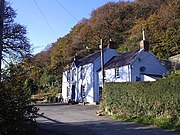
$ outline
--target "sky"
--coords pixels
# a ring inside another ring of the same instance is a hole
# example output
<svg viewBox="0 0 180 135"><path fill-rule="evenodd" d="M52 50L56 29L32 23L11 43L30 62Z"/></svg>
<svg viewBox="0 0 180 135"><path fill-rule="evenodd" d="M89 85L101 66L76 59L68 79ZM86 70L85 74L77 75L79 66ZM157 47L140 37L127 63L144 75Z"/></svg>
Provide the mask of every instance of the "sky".
<svg viewBox="0 0 180 135"><path fill-rule="evenodd" d="M36 54L44 50L44 48L52 43L56 42L58 38L62 37L69 33L73 27L74 26L83 18L90 18L90 15L92 11L105 4L108 2L117 2L120 0L78 0L74 1L70 0L10 0L10 1L12 8L16 11L17 15L15 22L19 23L22 25L26 26L27 32L27 36L29 39L33 49L33 54Z"/></svg>

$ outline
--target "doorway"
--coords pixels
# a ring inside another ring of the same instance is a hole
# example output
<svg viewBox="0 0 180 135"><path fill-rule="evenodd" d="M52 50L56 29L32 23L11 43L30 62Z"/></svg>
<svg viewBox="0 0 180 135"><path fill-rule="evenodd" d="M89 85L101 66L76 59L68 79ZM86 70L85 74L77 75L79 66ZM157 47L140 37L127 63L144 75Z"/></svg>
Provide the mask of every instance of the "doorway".
<svg viewBox="0 0 180 135"><path fill-rule="evenodd" d="M71 100L75 100L75 85L72 85L72 91L71 96Z"/></svg>

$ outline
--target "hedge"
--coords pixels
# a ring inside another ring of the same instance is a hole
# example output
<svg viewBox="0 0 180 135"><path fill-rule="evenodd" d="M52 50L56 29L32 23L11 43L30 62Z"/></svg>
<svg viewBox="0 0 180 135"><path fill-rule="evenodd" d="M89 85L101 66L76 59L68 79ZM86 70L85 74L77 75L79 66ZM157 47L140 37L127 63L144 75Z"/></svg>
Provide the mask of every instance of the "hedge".
<svg viewBox="0 0 180 135"><path fill-rule="evenodd" d="M101 109L102 109L106 112L113 115L120 116L126 119L133 119L137 120L142 121L145 119L149 119L147 120L147 124L152 124L167 128L175 128L179 126L180 126L180 77L173 77L166 79L162 79L158 81L154 82L138 82L128 83L130 82L124 83L109 83L105 84L105 86L103 90L103 96L101 104Z"/></svg>

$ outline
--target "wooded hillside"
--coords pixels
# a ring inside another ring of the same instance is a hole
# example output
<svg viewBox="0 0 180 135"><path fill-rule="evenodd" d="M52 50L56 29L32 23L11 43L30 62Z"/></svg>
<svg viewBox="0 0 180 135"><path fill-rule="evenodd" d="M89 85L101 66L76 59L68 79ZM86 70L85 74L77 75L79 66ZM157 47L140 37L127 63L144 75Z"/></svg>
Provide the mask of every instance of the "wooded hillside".
<svg viewBox="0 0 180 135"><path fill-rule="evenodd" d="M110 2L95 10L91 14L91 18L83 18L79 23L75 25L69 33L63 37L60 38L47 49L41 53L37 54L28 61L30 67L32 67L32 72L30 78L31 81L40 88L44 89L50 86L60 88L61 81L61 77L63 70L67 68L68 64L73 61L74 56L82 57L97 50L100 43L100 38L104 39L104 43L106 44L110 38L116 43L116 48L120 54L134 49L139 47L139 43L142 38L142 29L145 29L146 36L146 40L150 42L151 47L151 51L160 59L166 59L169 57L180 53L180 0L137 0L134 2Z"/></svg>

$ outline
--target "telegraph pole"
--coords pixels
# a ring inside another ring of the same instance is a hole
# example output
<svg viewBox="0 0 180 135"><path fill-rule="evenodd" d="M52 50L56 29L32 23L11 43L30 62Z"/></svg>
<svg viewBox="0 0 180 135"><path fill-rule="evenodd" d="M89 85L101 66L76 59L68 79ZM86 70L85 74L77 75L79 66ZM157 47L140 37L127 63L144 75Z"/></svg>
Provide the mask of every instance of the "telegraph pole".
<svg viewBox="0 0 180 135"><path fill-rule="evenodd" d="M3 44L3 25L4 11L4 6L5 0L0 0L0 82L1 82L2 68L2 58Z"/></svg>
<svg viewBox="0 0 180 135"><path fill-rule="evenodd" d="M102 77L102 87L103 89L104 82L104 78L105 74L104 69L104 49L103 45L104 47L103 43L103 39L101 39L100 41L101 45L100 43L101 55L101 63Z"/></svg>

